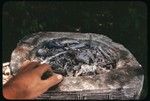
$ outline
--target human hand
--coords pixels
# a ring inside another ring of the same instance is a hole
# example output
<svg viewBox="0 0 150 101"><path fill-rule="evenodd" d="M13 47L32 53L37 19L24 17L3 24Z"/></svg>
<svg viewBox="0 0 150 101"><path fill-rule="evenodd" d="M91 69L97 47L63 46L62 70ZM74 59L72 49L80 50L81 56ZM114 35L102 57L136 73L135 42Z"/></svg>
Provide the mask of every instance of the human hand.
<svg viewBox="0 0 150 101"><path fill-rule="evenodd" d="M51 87L57 84L62 81L63 78L62 75L56 74L53 73L53 76L50 77L45 80L41 80L41 76L42 76L44 72L48 71L52 71L51 67L49 65L45 64L41 64L37 62L32 62L26 61L22 66L22 67L18 73L17 75L16 75L7 82L3 87L3 94L6 99L33 99L37 97L48 90Z"/></svg>

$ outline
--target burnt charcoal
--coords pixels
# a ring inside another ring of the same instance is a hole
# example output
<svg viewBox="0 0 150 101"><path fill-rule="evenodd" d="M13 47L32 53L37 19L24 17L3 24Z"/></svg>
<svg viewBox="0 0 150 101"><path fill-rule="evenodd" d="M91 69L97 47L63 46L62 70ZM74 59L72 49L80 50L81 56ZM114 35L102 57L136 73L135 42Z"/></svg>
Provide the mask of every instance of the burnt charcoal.
<svg viewBox="0 0 150 101"><path fill-rule="evenodd" d="M50 99L56 97L56 95L49 95L52 94L58 94L60 93L59 97L63 95L59 92L66 92L70 93L72 91L81 96L90 96L90 94L98 95L100 91L102 94L106 95L106 91L110 93L110 99L114 98L113 97L112 93L115 89L122 88L121 95L116 95L120 97L123 93L126 97L130 96L140 94L141 88L143 85L144 75L142 66L138 62L134 56L122 45L114 42L109 38L103 35L96 34L92 33L88 33L54 32L48 32L46 33L37 33L32 36L24 39L18 44L17 48L13 51L11 59L10 67L13 74L16 74L20 67L22 63L25 59L31 60L38 60L41 64L45 63L51 65L54 73L63 74L64 78L61 83L57 86L57 90L55 89L47 94L42 96ZM136 92L127 92L126 94L126 89L132 89ZM20 51L20 48L25 50L24 52ZM78 93L84 90L84 93ZM64 94L65 98L70 98L65 95ZM93 93L89 92L87 91L92 91Z"/></svg>
<svg viewBox="0 0 150 101"><path fill-rule="evenodd" d="M105 65L105 67L107 70L111 69L111 65Z"/></svg>
<svg viewBox="0 0 150 101"><path fill-rule="evenodd" d="M76 51L71 50L67 50L69 51L67 52L66 57L73 59L75 59L76 53Z"/></svg>
<svg viewBox="0 0 150 101"><path fill-rule="evenodd" d="M128 54L128 52L123 50L120 50L120 58L125 59L127 58Z"/></svg>
<svg viewBox="0 0 150 101"><path fill-rule="evenodd" d="M52 63L54 64L51 64L53 71L54 72L60 74L64 75L63 76L67 75L65 69L64 71L63 67L60 67L62 66L57 64L59 63L55 64L57 63Z"/></svg>
<svg viewBox="0 0 150 101"><path fill-rule="evenodd" d="M65 46L63 46L57 42L53 41L48 41L50 42L47 42L45 46L50 49L53 48L61 48Z"/></svg>
<svg viewBox="0 0 150 101"><path fill-rule="evenodd" d="M81 44L74 45L74 44L69 46L69 48L74 49L81 48L86 46L85 43L79 43Z"/></svg>
<svg viewBox="0 0 150 101"><path fill-rule="evenodd" d="M89 58L91 58L87 55L86 51L84 51L82 52L77 54L76 59L79 61L81 61L85 63L89 64Z"/></svg>
<svg viewBox="0 0 150 101"><path fill-rule="evenodd" d="M55 70L61 68L62 68L59 64L53 63L51 63L52 69Z"/></svg>
<svg viewBox="0 0 150 101"><path fill-rule="evenodd" d="M67 39L68 40L63 40L61 43L62 45L66 47L70 45L74 46L78 44L79 44L79 42L75 40Z"/></svg>
<svg viewBox="0 0 150 101"><path fill-rule="evenodd" d="M93 63L95 62L91 59L93 58L89 58L89 65L91 65Z"/></svg>
<svg viewBox="0 0 150 101"><path fill-rule="evenodd" d="M44 56L45 57L48 52L46 49L39 49L36 53L37 56Z"/></svg>

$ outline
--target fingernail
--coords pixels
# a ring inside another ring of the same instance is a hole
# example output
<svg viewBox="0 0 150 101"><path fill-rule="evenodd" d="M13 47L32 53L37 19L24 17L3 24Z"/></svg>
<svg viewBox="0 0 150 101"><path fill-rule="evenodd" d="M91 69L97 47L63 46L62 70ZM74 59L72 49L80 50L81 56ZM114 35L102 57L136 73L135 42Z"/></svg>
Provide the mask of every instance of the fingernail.
<svg viewBox="0 0 150 101"><path fill-rule="evenodd" d="M59 80L63 78L61 74L60 76L58 73L57 77Z"/></svg>
<svg viewBox="0 0 150 101"><path fill-rule="evenodd" d="M37 60L31 60L34 62L40 62Z"/></svg>
<svg viewBox="0 0 150 101"><path fill-rule="evenodd" d="M30 60L26 60L25 63L27 63L32 62Z"/></svg>
<svg viewBox="0 0 150 101"><path fill-rule="evenodd" d="M25 60L22 64L22 66L26 65L26 64L30 63L30 60Z"/></svg>

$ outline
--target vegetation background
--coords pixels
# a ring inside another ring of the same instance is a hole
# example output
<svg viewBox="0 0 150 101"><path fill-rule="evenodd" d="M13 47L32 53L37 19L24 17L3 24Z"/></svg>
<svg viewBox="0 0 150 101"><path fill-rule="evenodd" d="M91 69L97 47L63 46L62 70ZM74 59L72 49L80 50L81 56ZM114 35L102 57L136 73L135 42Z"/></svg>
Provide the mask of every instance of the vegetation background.
<svg viewBox="0 0 150 101"><path fill-rule="evenodd" d="M112 39L116 42L123 44L127 49L129 49L146 71L147 71L147 5L143 2L136 1L136 2L132 1L124 2L123 1L119 2L108 2L104 1L98 2L99 1L91 2L89 1L85 2L77 1L79 2L71 1L50 1L41 2L35 1L37 2L17 1L10 1L3 4L2 21L2 36L3 34L2 42L3 48L2 53L3 57L2 58L3 62L10 61L11 53L16 46L18 41L26 35L41 31L46 32L46 31L75 32L88 32L104 34ZM146 96L147 88L147 76L144 85L144 90L143 90L141 98L143 98ZM147 72L145 72L145 75L147 75Z"/></svg>

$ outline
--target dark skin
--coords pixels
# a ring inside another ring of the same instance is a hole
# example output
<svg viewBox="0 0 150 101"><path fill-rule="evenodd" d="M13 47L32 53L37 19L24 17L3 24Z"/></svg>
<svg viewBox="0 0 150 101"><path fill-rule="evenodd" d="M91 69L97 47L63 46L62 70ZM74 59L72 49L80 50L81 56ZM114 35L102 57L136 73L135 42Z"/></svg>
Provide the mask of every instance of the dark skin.
<svg viewBox="0 0 150 101"><path fill-rule="evenodd" d="M3 86L3 96L7 99L34 99L36 98L48 90L48 89L62 81L63 78L62 75L58 74L52 74L54 75L45 80L41 80L41 77L45 71L50 70L48 71L52 71L50 65L45 64L41 64L37 62L34 62L26 61L22 66L19 72L12 78Z"/></svg>

